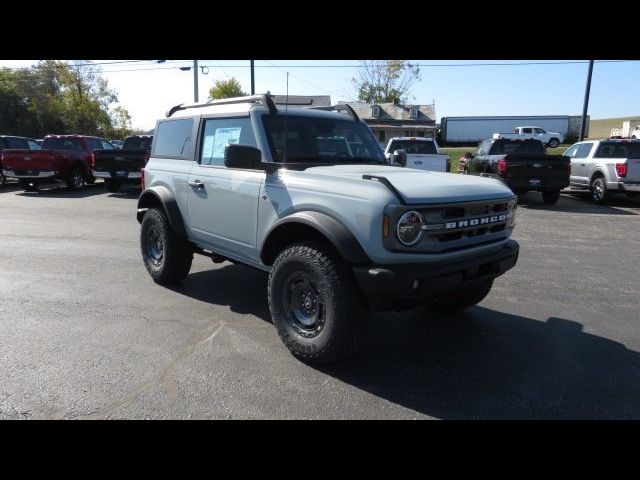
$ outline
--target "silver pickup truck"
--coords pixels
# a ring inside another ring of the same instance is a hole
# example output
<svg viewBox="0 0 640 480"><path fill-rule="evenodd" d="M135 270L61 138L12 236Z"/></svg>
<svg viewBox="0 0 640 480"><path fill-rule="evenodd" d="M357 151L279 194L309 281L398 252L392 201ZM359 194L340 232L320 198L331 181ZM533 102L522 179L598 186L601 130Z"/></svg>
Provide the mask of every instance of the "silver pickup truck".
<svg viewBox="0 0 640 480"><path fill-rule="evenodd" d="M172 108L164 119L157 121L150 159L143 170L143 194L139 197L137 219L141 224L140 243L143 262L153 281L163 285L182 281L189 273L194 253L210 256L214 262L230 261L269 272L267 299L273 321L283 342L295 355L309 362L326 363L345 357L361 344L372 310L403 310L422 305L445 311L460 310L477 304L489 293L494 279L515 265L520 247L510 237L515 224L517 197L500 180L399 168L387 164L382 150L366 123L348 106L338 105L333 112L310 108L278 109L269 95L258 95Z"/></svg>
<svg viewBox="0 0 640 480"><path fill-rule="evenodd" d="M571 165L570 186L575 189L590 189L592 200L596 203L604 203L611 192L623 192L632 197L640 195L640 140L605 139L607 140L590 140L576 143L566 150L564 155L570 157Z"/></svg>

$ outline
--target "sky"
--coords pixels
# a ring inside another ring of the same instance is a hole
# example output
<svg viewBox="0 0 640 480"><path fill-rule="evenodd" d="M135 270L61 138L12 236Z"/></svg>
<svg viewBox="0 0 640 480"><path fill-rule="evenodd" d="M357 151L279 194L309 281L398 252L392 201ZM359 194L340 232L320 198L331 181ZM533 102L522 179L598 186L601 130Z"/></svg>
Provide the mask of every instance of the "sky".
<svg viewBox="0 0 640 480"><path fill-rule="evenodd" d="M587 60L580 63L564 63L580 61L512 60L409 60L420 65L421 80L412 87L410 104L435 104L436 121L445 116L508 115L578 115L582 113L588 66ZM194 71L181 71L179 67L193 66L193 61L168 60L161 64L151 60L136 61L97 60L110 87L117 92L120 104L127 108L132 118L132 127L147 130L153 128L157 119L163 118L166 111L174 105L194 102ZM287 71L289 95L330 95L333 104L341 100L355 100L351 79L358 74L359 60L255 60L255 93L285 94L287 87ZM588 114L594 119L633 116L640 116L640 61L595 61ZM250 91L250 75L249 60L199 60L199 81L199 101L205 100L214 81L235 77L246 92ZM0 67L21 68L35 64L38 60L0 60ZM537 63L528 66L521 63Z"/></svg>

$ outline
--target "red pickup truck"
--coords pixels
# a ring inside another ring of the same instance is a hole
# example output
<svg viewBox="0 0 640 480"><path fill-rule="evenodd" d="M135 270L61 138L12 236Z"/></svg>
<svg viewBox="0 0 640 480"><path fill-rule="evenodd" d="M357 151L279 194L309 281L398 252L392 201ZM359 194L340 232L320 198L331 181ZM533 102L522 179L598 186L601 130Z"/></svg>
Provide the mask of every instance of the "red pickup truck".
<svg viewBox="0 0 640 480"><path fill-rule="evenodd" d="M78 190L86 184L96 182L91 169L95 160L93 152L100 149L115 149L111 143L101 138L77 135L50 135L44 138L41 150L7 149L2 152L2 166L5 177L17 178L26 191L35 191L41 183L46 183L54 181L64 181L70 190Z"/></svg>
<svg viewBox="0 0 640 480"><path fill-rule="evenodd" d="M0 135L0 187L2 187L5 183L6 178L2 170L3 170L1 158L1 153L6 149L34 149L39 150L41 147L34 139L7 135Z"/></svg>

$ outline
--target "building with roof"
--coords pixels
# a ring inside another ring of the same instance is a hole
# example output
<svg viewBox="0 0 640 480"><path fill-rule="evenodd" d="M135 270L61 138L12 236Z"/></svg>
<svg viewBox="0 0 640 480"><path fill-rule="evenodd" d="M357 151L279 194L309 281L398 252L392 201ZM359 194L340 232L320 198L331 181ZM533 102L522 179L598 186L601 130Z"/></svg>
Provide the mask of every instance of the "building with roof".
<svg viewBox="0 0 640 480"><path fill-rule="evenodd" d="M359 117L369 125L378 141L386 145L390 138L401 136L412 137L430 137L435 138L436 133L435 112L435 104L425 105L404 104L399 102L389 103L372 104L361 102L339 102L343 104L347 103L352 107Z"/></svg>

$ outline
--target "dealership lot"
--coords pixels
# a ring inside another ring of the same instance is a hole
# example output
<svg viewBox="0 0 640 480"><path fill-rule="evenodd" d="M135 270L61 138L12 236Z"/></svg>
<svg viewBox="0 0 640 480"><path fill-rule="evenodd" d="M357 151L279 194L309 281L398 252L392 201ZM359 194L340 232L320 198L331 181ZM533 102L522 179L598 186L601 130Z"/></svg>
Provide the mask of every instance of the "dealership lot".
<svg viewBox="0 0 640 480"><path fill-rule="evenodd" d="M545 418L640 418L640 303L637 288L640 283L640 200L615 197L610 206L596 206L577 196L565 195L552 208L544 205L538 193L522 197L514 237L522 245L518 265L496 281L493 291L480 305L459 316L448 317L423 310L400 314L376 314L366 347L350 362L316 369L297 361L280 341L268 315L265 274L229 263L217 264L197 255L190 275L181 287L169 289L153 284L141 262L135 214L137 191L108 194L100 183L75 193L57 187L30 194L12 185L0 191L0 419L39 418Z"/></svg>

